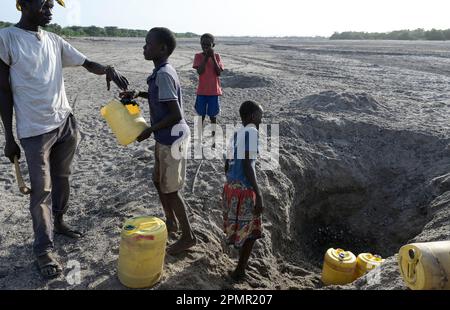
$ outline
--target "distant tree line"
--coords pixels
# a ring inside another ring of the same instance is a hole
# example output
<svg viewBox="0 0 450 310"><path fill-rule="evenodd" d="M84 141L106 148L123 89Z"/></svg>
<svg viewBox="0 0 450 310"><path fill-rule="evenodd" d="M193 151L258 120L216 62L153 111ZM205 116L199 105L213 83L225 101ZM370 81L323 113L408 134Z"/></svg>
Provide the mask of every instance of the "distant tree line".
<svg viewBox="0 0 450 310"><path fill-rule="evenodd" d="M14 24L12 24L12 23L0 21L0 29L3 28L8 27Z"/></svg>
<svg viewBox="0 0 450 310"><path fill-rule="evenodd" d="M450 29L442 30L433 29L426 31L420 28L415 30L404 30L394 31L386 33L379 33L357 32L344 32L340 33L336 32L329 38L332 40L443 40L450 40Z"/></svg>
<svg viewBox="0 0 450 310"><path fill-rule="evenodd" d="M147 33L147 30L142 30L124 29L116 27L100 27L94 26L84 27L78 26L62 27L57 24L50 24L44 29L57 34L61 36L72 37L145 37ZM198 37L198 35L193 33L188 32L186 33L174 33L178 37ZM0 21L0 29L7 27L14 25L12 23Z"/></svg>

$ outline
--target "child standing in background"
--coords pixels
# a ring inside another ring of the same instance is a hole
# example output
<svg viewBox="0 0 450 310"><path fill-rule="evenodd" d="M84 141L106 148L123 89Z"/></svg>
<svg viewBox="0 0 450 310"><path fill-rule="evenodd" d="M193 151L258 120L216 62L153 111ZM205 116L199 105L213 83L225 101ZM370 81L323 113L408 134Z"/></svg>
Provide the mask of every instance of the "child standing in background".
<svg viewBox="0 0 450 310"><path fill-rule="evenodd" d="M209 116L212 124L217 124L217 117L220 112L219 96L222 96L222 91L219 78L224 68L219 54L215 53L214 49L215 45L215 37L211 34L208 33L201 36L201 45L203 52L195 55L193 67L199 75L199 82L195 107L196 112L202 117L202 130L199 132L203 132L203 126L206 116ZM213 131L213 136L215 135L215 131Z"/></svg>

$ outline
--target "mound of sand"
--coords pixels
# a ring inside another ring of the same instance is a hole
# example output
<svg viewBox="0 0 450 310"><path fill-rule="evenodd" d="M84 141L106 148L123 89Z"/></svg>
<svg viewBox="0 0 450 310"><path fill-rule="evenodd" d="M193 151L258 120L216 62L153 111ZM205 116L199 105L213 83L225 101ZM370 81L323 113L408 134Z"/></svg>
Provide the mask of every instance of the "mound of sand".
<svg viewBox="0 0 450 310"><path fill-rule="evenodd" d="M257 88L268 87L272 84L269 78L256 75L253 75L235 72L230 70L225 70L221 77L221 83L224 88L236 88L240 89L253 88Z"/></svg>
<svg viewBox="0 0 450 310"><path fill-rule="evenodd" d="M387 109L376 101L373 97L366 93L360 93L344 92L340 93L333 91L326 91L318 94L308 96L300 100L291 102L293 106L313 109L318 111L331 112L352 112L373 114L382 109Z"/></svg>

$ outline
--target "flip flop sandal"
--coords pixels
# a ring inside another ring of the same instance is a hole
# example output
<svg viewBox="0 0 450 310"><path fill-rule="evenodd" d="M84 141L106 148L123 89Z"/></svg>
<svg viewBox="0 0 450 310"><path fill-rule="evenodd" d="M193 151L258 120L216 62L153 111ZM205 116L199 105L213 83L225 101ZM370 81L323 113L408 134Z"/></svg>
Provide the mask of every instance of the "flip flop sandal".
<svg viewBox="0 0 450 310"><path fill-rule="evenodd" d="M61 230L54 228L54 231L56 234L63 235L70 238L75 239L79 239L83 237L84 235L84 234L78 231L73 229Z"/></svg>
<svg viewBox="0 0 450 310"><path fill-rule="evenodd" d="M62 273L63 271L61 266L53 257L52 260L42 265L39 264L39 261L36 261L36 262L39 272L44 278L49 279L53 279L59 277Z"/></svg>

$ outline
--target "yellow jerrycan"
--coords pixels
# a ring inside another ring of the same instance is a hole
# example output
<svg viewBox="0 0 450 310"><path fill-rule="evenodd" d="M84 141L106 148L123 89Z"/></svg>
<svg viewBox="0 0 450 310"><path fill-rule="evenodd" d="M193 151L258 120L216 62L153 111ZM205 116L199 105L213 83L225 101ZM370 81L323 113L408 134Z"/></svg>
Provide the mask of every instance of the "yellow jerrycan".
<svg viewBox="0 0 450 310"><path fill-rule="evenodd" d="M416 243L403 246L399 252L399 262L400 272L406 285L413 290L450 290L450 241L440 241L442 242Z"/></svg>
<svg viewBox="0 0 450 310"><path fill-rule="evenodd" d="M115 99L114 99L101 109L101 114L108 124L120 144L126 146L134 142L136 139L148 126L145 120L142 116L138 105L134 102L130 101L129 104L123 103Z"/></svg>
<svg viewBox="0 0 450 310"><path fill-rule="evenodd" d="M342 285L350 283L355 280L356 256L352 252L341 249L337 249L331 248L326 252L324 262L322 273L322 282L326 285Z"/></svg>
<svg viewBox="0 0 450 310"><path fill-rule="evenodd" d="M381 256L370 254L372 253L363 253L359 255L358 254L357 261L355 272L355 278L357 279L363 276L368 272L376 268L386 261L380 257Z"/></svg>
<svg viewBox="0 0 450 310"><path fill-rule="evenodd" d="M122 229L118 265L118 276L121 283L127 287L132 288L148 288L154 286L160 279L162 275L165 256L166 244L168 235L165 223L160 219L153 217L140 217L126 221Z"/></svg>

